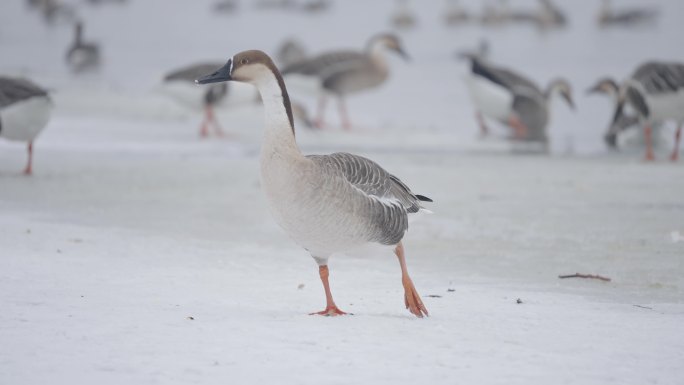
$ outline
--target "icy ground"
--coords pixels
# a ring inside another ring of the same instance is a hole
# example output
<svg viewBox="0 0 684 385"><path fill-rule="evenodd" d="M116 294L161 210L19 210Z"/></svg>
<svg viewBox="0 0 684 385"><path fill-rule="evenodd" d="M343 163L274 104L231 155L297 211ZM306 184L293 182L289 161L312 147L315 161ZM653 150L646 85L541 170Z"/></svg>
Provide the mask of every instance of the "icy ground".
<svg viewBox="0 0 684 385"><path fill-rule="evenodd" d="M410 269L431 316L417 320L404 309L398 263L389 250L372 250L331 259L332 287L339 306L355 315L333 319L306 315L323 307L324 298L314 261L282 233L266 211L258 180L258 147L229 140L198 141L186 123L84 119L56 116L38 145L35 177L20 177L24 148L2 142L2 189L0 193L0 294L0 384L76 383L120 384L255 383L440 383L515 384L546 383L611 384L679 384L684 376L683 244L673 232L684 234L681 195L684 188L681 165L649 164L627 158L551 158L465 151L448 153L359 151L379 161L418 191L434 198L433 214L413 223L405 241ZM261 108L247 106L221 117L259 128ZM609 283L591 280L558 280L557 274L597 273L614 279ZM303 142L318 134L329 140L341 134L300 132Z"/></svg>
<svg viewBox="0 0 684 385"><path fill-rule="evenodd" d="M573 23L567 30L541 34L530 28L506 28L483 31L473 27L447 29L437 23L441 7L420 7L421 25L401 35L413 59L409 64L392 57L392 78L380 89L349 100L349 109L358 127L352 132L297 130L304 153L350 151L373 158L418 192L436 200L428 207L436 213L413 222L405 240L409 270L431 316L417 320L404 309L398 262L388 249L372 249L331 258L331 284L338 306L355 315L331 319L307 315L325 306L315 262L275 225L266 209L258 178L258 155L263 119L249 88L234 89L218 115L232 138L201 140L196 136L199 114L163 96L158 82L164 72L199 60L223 60L241 49L260 48L272 52L285 37L297 37L312 53L335 47L362 47L367 37L384 29L394 1L338 1L332 11L313 17L277 12L258 13L245 4L238 15L214 18L209 11L212 1L130 0L126 6L90 8L79 2L89 40L101 42L105 64L99 73L83 77L71 76L62 61L71 36L70 27L46 26L19 1L0 1L0 73L29 76L52 90L56 108L53 119L36 142L35 176L20 176L26 156L23 144L0 142L0 385L59 384L457 384L680 384L684 382L684 165L665 162L670 143L660 149L656 164L642 164L640 149L607 155L600 137L610 116L609 101L584 95L584 90L603 74L623 77L645 58L684 60L673 41L679 41L684 2L660 0L663 16L657 29L597 31L592 22L598 2L563 2ZM476 46L480 37L490 38L494 59L526 73L541 83L561 74L574 83L578 112L555 103L551 157L511 154L504 140L479 141L473 113L460 77L464 66L452 59L455 51ZM556 277L577 272L611 277L611 282ZM328 116L334 125L338 121L332 104ZM462 1L478 11L480 2Z"/></svg>

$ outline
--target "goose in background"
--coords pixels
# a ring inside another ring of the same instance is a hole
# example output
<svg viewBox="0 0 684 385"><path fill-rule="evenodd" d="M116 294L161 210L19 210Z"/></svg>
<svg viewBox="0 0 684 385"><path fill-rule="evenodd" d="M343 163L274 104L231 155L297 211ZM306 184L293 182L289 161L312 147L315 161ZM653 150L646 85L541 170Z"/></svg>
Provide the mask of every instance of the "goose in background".
<svg viewBox="0 0 684 385"><path fill-rule="evenodd" d="M404 50L399 38L392 34L381 34L371 37L364 52L346 50L329 52L295 63L284 68L283 75L289 84L296 83L308 85L315 93L319 94L318 113L314 123L318 127L324 127L323 116L327 94L334 95L338 100L342 124L345 129L351 129L351 122L348 116L344 100L348 95L374 88L384 83L389 75L389 65L385 57L385 52L389 50L395 52L408 61L408 56Z"/></svg>
<svg viewBox="0 0 684 385"><path fill-rule="evenodd" d="M484 2L480 19L481 23L488 26L496 26L511 22L511 13L508 1L506 0L499 0L494 2L490 1Z"/></svg>
<svg viewBox="0 0 684 385"><path fill-rule="evenodd" d="M213 73L196 80L200 84L228 81L244 82L256 86L264 103L265 133L262 141L260 158L261 182L270 210L276 221L294 241L308 251L317 263L326 298L326 309L313 314L332 316L345 314L334 302L329 283L328 261L331 255L371 243L393 247L401 267L405 306L417 317L429 315L408 273L402 239L408 228L408 216L423 210L421 202L431 200L413 193L405 183L369 159L347 153L336 153L328 155L303 155L296 143L292 112L284 80L269 56L260 51L251 50L236 54L222 67Z"/></svg>
<svg viewBox="0 0 684 385"><path fill-rule="evenodd" d="M616 149L618 148L618 136L625 131L635 128L639 128L639 117L635 114L628 114L623 111L623 112L615 123L616 124L610 124L604 136L604 141L609 148ZM598 94L605 95L611 99L615 106L617 106L618 100L619 87L615 80L608 78L602 78L593 86L587 91L590 94Z"/></svg>
<svg viewBox="0 0 684 385"><path fill-rule="evenodd" d="M677 124L674 141L674 148L669 159L673 161L678 160L682 126L684 122L684 64L672 62L653 62L644 63L638 67L630 78L623 82L619 88L618 100L613 119L613 127L617 124L624 111L625 107L629 105L635 110L643 127L646 145L645 160L650 161L654 160L653 145L653 124L660 122L673 121Z"/></svg>
<svg viewBox="0 0 684 385"><path fill-rule="evenodd" d="M41 13L45 22L51 25L56 24L74 23L77 19L77 13L74 5L62 3L60 0L28 0L26 4L30 7L36 9Z"/></svg>
<svg viewBox="0 0 684 385"><path fill-rule="evenodd" d="M223 101L227 94L228 90L226 83L214 84L208 86L204 86L202 92L198 94L194 80L201 76L217 68L221 64L213 63L197 63L173 71L167 74L164 78L167 93L176 97L176 99L193 107L201 105L204 111L204 117L200 126L199 135L206 138L209 134L209 127L213 127L217 136L224 136L223 131L215 116L214 110L214 106Z"/></svg>
<svg viewBox="0 0 684 385"><path fill-rule="evenodd" d="M458 25L463 24L470 21L472 17L462 6L459 0L447 0L447 6L443 14L443 19L445 24L449 26L454 26Z"/></svg>
<svg viewBox="0 0 684 385"><path fill-rule="evenodd" d="M98 68L100 64L100 50L98 44L90 42L85 42L83 39L83 23L80 21L74 24L74 40L66 54L66 61L72 72L77 73L93 70Z"/></svg>
<svg viewBox="0 0 684 385"><path fill-rule="evenodd" d="M287 39L278 47L276 54L276 58L279 65L282 68L286 67L295 63L303 61L307 56L306 50L301 43L294 39Z"/></svg>
<svg viewBox="0 0 684 385"><path fill-rule="evenodd" d="M305 12L310 13L316 13L328 10L331 5L331 0L310 0L305 2L301 5L301 9Z"/></svg>
<svg viewBox="0 0 684 385"><path fill-rule="evenodd" d="M414 12L410 9L409 5L408 0L396 0L396 8L392 15L390 22L392 26L398 29L408 29L412 28L416 25L417 21Z"/></svg>
<svg viewBox="0 0 684 385"><path fill-rule="evenodd" d="M53 106L47 91L29 80L21 78L0 77L0 137L13 141L19 141L27 143L28 156L24 174L28 175L32 174L33 148L33 142L44 128L49 120L51 112Z"/></svg>
<svg viewBox="0 0 684 385"><path fill-rule="evenodd" d="M214 12L228 14L232 13L238 10L239 4L237 0L219 0L212 5L212 9Z"/></svg>
<svg viewBox="0 0 684 385"><path fill-rule="evenodd" d="M621 26L625 27L649 24L655 23L659 14L657 10L653 7L643 8L633 8L616 10L612 8L610 0L603 0L597 19L599 27Z"/></svg>
<svg viewBox="0 0 684 385"><path fill-rule="evenodd" d="M477 110L476 115L483 136L487 135L489 130L484 120L484 116L498 121L514 129L513 139L520 140L541 142L546 144L548 140L546 130L550 120L550 103L553 95L559 93L573 110L574 104L570 85L566 80L560 79L552 80L545 90L541 90L533 81L511 70L493 65L476 55L466 53L461 56L470 59L471 63L470 75L466 77L466 84L469 90L471 98Z"/></svg>

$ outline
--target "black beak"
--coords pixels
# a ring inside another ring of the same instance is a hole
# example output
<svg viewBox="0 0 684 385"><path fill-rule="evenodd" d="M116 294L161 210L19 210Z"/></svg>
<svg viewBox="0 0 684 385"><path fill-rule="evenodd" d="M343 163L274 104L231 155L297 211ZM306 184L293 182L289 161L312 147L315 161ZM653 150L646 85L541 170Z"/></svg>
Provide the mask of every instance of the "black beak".
<svg viewBox="0 0 684 385"><path fill-rule="evenodd" d="M195 84L204 84L222 82L232 80L231 76L232 64L232 59L229 59L225 65L213 73L199 78L195 80Z"/></svg>

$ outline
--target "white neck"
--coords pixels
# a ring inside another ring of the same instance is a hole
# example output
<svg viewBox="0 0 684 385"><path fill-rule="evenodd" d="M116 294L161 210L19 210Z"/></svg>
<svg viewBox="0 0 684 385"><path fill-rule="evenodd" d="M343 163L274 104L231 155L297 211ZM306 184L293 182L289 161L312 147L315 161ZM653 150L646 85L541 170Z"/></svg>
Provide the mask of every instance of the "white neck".
<svg viewBox="0 0 684 385"><path fill-rule="evenodd" d="M273 73L269 72L269 76L262 76L255 84L261 96L264 105L265 121L265 130L262 146L262 152L272 150L302 155L296 143L294 133L294 129L291 124L288 112L286 109L284 97L286 90L282 90L276 77Z"/></svg>

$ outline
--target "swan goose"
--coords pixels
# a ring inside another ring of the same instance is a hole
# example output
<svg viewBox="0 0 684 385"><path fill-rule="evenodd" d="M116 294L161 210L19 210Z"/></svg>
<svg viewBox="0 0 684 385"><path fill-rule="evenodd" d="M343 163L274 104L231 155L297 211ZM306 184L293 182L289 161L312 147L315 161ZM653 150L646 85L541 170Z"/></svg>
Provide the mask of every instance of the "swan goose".
<svg viewBox="0 0 684 385"><path fill-rule="evenodd" d="M336 306L330 290L328 260L332 254L345 251L369 243L377 243L393 247L401 266L406 308L417 317L422 317L428 313L408 273L402 239L408 227L408 215L422 210L421 201L432 201L428 198L414 194L404 183L369 159L346 153L336 153L328 155L303 155L296 143L292 112L289 98L282 76L268 55L258 49L237 53L215 72L195 80L199 84L232 81L245 82L256 86L264 103L265 117L265 134L262 142L260 159L261 181L271 212L276 221L294 241L307 250L319 265L319 273L326 296L326 309L315 314L332 316L346 314Z"/></svg>

